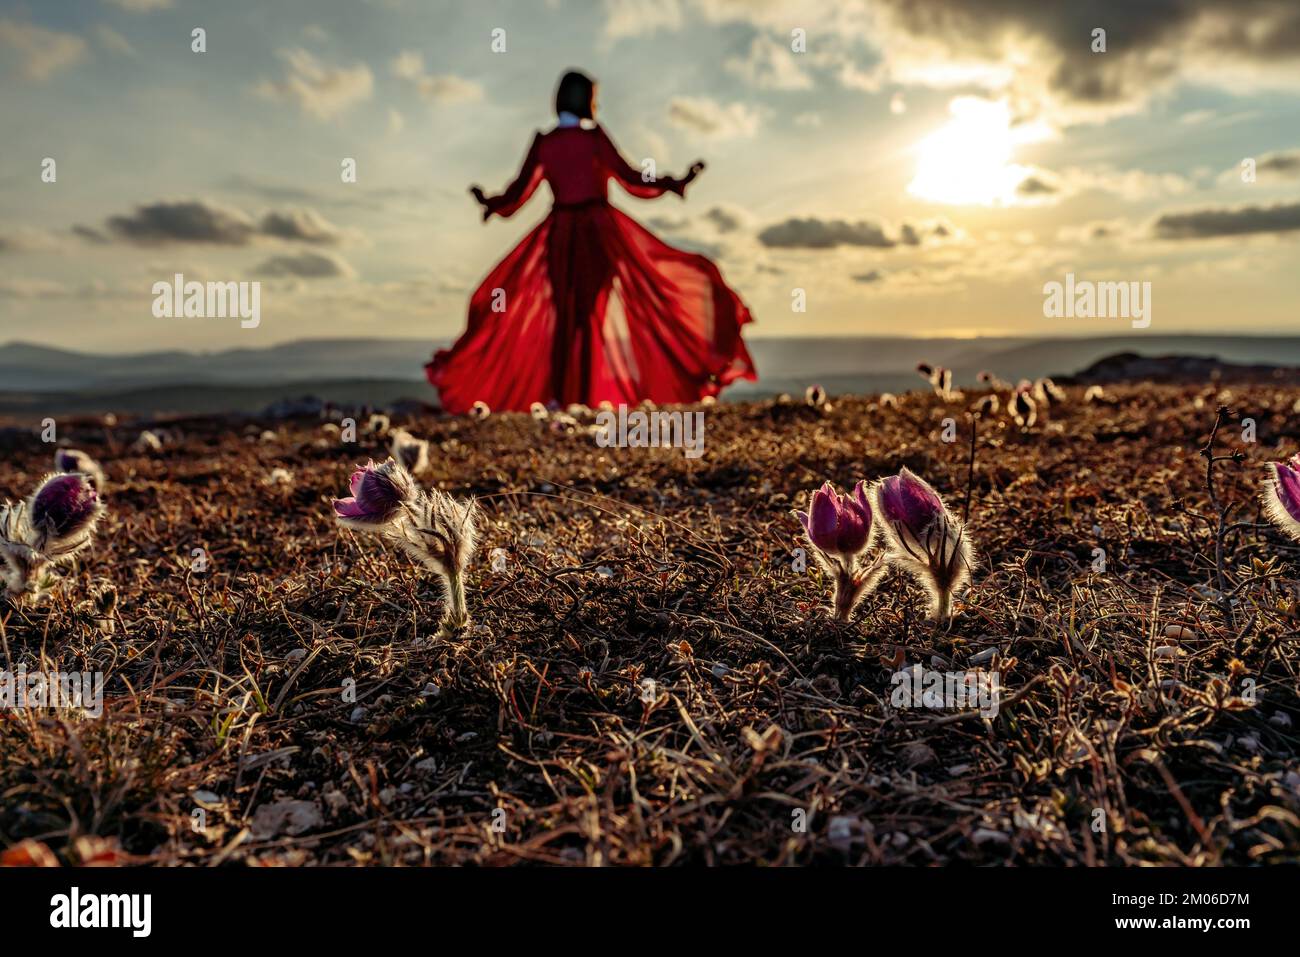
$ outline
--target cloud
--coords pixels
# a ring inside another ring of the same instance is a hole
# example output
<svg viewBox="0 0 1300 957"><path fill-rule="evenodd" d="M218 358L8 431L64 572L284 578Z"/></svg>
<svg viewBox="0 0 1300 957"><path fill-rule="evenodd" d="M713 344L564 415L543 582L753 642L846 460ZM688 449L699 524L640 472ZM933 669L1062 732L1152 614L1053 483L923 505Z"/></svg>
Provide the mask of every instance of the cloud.
<svg viewBox="0 0 1300 957"><path fill-rule="evenodd" d="M134 13L142 13L171 8L174 0L103 0L107 3L126 11Z"/></svg>
<svg viewBox="0 0 1300 957"><path fill-rule="evenodd" d="M1256 181L1264 185L1273 182L1300 179L1300 149L1290 149L1266 153L1255 158L1255 167ZM1239 164L1223 171L1218 178L1219 183L1225 185L1238 185L1242 183L1243 167Z"/></svg>
<svg viewBox="0 0 1300 957"><path fill-rule="evenodd" d="M350 278L355 276L355 272L345 260L333 254L306 251L301 253L273 256L255 267L254 273L261 276L280 278L290 277L311 279L330 278Z"/></svg>
<svg viewBox="0 0 1300 957"><path fill-rule="evenodd" d="M134 57L136 52L127 39L116 31L104 25L100 25L95 28L96 38L100 45L111 52L124 56Z"/></svg>
<svg viewBox="0 0 1300 957"><path fill-rule="evenodd" d="M1173 173L1151 173L1141 170L1117 170L1107 167L1092 169L1070 167L1058 173L1039 168L1029 169L1015 187L1015 199L1021 203L1031 205L1057 202L1090 191L1106 192L1126 200L1135 202L1185 194L1193 189L1193 183L1183 176Z"/></svg>
<svg viewBox="0 0 1300 957"><path fill-rule="evenodd" d="M110 216L103 231L84 225L73 226L73 233L91 242L104 243L115 237L140 245L159 245L173 243L198 243L234 246L248 245L260 238L328 245L339 243L349 235L309 208L298 208L268 211L258 220L238 209L201 199L184 200L163 200L139 205L129 214Z"/></svg>
<svg viewBox="0 0 1300 957"><path fill-rule="evenodd" d="M44 230L27 227L18 227L6 234L0 234L0 254L8 254L32 252L45 252L56 251L62 248L64 244L60 238Z"/></svg>
<svg viewBox="0 0 1300 957"><path fill-rule="evenodd" d="M674 31L680 29L683 23L682 8L679 0L604 0L603 6L605 13L604 36L611 40L627 37L647 35L662 30Z"/></svg>
<svg viewBox="0 0 1300 957"><path fill-rule="evenodd" d="M147 244L171 242L194 242L233 245L246 245L258 231L256 225L242 212L200 200L186 201L161 201L139 206L130 214L109 217L106 222L111 233L132 242Z"/></svg>
<svg viewBox="0 0 1300 957"><path fill-rule="evenodd" d="M89 45L78 35L50 30L31 24L9 19L0 19L0 47L12 50L18 73L26 79L33 81L43 81L79 62L86 55Z"/></svg>
<svg viewBox="0 0 1300 957"><path fill-rule="evenodd" d="M1017 194L1021 196L1031 198L1047 196L1055 196L1061 192L1061 186L1057 183L1040 174L1030 174L1017 185L1016 190Z"/></svg>
<svg viewBox="0 0 1300 957"><path fill-rule="evenodd" d="M728 233L736 231L744 227L749 222L749 215L737 207L719 205L710 208L703 214L702 218L714 226L719 233Z"/></svg>
<svg viewBox="0 0 1300 957"><path fill-rule="evenodd" d="M852 276L853 281L864 284L871 284L883 281L884 275L879 269L873 269L863 273Z"/></svg>
<svg viewBox="0 0 1300 957"><path fill-rule="evenodd" d="M1127 0L1102 0L1088 5L1042 3L1037 0L878 0L879 32L871 41L885 58L885 70L892 79L932 86L975 85L1006 90L1027 114L1047 113L1062 123L1097 120L1142 109L1152 97L1181 82L1248 88L1293 84L1300 61L1300 7L1286 0L1240 0L1229 5L1213 0L1166 0L1153 4L1135 4ZM1092 30L1112 24L1105 52L1092 52Z"/></svg>
<svg viewBox="0 0 1300 957"><path fill-rule="evenodd" d="M414 51L403 51L392 61L391 68L393 75L412 84L421 97L428 101L441 104L480 100L483 95L483 89L478 83L450 74L432 75L425 72L422 54Z"/></svg>
<svg viewBox="0 0 1300 957"><path fill-rule="evenodd" d="M1057 237L1061 242L1084 244L1109 242L1125 236L1131 232L1129 225L1121 220L1100 221L1100 220L1075 225L1063 226L1058 230Z"/></svg>
<svg viewBox="0 0 1300 957"><path fill-rule="evenodd" d="M270 99L297 103L304 113L323 121L335 118L357 104L370 99L373 91L373 74L363 62L349 68L326 66L306 50L295 48L279 51L279 55L288 63L285 79L278 81L263 81L254 88L257 94Z"/></svg>
<svg viewBox="0 0 1300 957"><path fill-rule="evenodd" d="M260 226L263 235L286 240L295 240L309 243L329 245L338 243L342 237L341 231L312 210L304 208L280 212L276 211L269 212L263 216Z"/></svg>
<svg viewBox="0 0 1300 957"><path fill-rule="evenodd" d="M668 120L674 126L709 138L722 139L737 137L752 137L757 131L760 124L760 116L756 110L742 103L723 105L707 97L678 96L671 99L668 106Z"/></svg>
<svg viewBox="0 0 1300 957"><path fill-rule="evenodd" d="M1162 214L1153 222L1151 231L1156 238L1173 240L1194 239L1290 232L1300 229L1300 203L1281 203L1266 207L1253 206L1207 208Z"/></svg>
<svg viewBox="0 0 1300 957"><path fill-rule="evenodd" d="M1291 150L1272 152L1259 157L1256 164L1256 172L1273 174L1279 177L1288 179L1300 177L1300 148Z"/></svg>
<svg viewBox="0 0 1300 957"><path fill-rule="evenodd" d="M760 89L785 90L807 90L814 86L813 80L798 61L804 55L793 52L788 43L779 42L760 36L754 36L747 55L743 58L730 58L724 65L728 71L742 78L751 85Z"/></svg>
<svg viewBox="0 0 1300 957"><path fill-rule="evenodd" d="M883 224L867 221L850 222L843 220L808 217L803 218L791 218L763 229L757 237L761 244L770 248L807 249L832 249L841 246L865 247L886 249L901 246L918 246L931 238L944 239L953 235L954 229L943 221L919 224L905 223L892 235Z"/></svg>

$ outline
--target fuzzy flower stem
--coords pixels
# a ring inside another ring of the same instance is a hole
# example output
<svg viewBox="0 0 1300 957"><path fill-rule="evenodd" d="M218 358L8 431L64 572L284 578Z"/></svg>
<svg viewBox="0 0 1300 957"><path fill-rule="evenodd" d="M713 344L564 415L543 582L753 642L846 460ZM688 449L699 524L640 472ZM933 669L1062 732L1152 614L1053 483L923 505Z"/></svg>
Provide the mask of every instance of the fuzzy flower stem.
<svg viewBox="0 0 1300 957"><path fill-rule="evenodd" d="M835 617L842 621L849 621L856 601L858 588L851 569L841 563L835 574L833 598Z"/></svg>
<svg viewBox="0 0 1300 957"><path fill-rule="evenodd" d="M978 422L980 417L978 411L971 415L971 433L968 464L968 478L962 518L963 525L968 521L972 494L975 465L977 433Z"/></svg>
<svg viewBox="0 0 1300 957"><path fill-rule="evenodd" d="M941 622L946 622L950 620L951 616L951 599L952 595L951 590L940 590L935 599L936 606L934 616L935 620Z"/></svg>
<svg viewBox="0 0 1300 957"><path fill-rule="evenodd" d="M468 627L470 621L467 606L463 577L458 568L453 566L448 569L443 577L446 600L444 614L440 624L440 634L446 635L458 633Z"/></svg>

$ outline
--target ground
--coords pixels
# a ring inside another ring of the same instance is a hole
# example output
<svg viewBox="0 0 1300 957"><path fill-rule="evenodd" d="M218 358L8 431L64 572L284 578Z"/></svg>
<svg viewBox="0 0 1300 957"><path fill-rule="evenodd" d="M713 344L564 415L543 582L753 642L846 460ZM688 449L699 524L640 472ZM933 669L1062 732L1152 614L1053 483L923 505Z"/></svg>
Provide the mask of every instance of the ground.
<svg viewBox="0 0 1300 957"><path fill-rule="evenodd" d="M959 515L968 493L969 407L976 399L834 397L831 410L778 401L705 406L706 455L694 460L673 449L606 449L514 414L476 420L417 414L399 423L433 442L428 484L479 500L485 515L482 546L468 579L473 628L456 639L437 639L440 587L403 554L335 526L330 507L355 464L386 453L365 428L353 446L318 420L184 420L159 453L132 450L139 423L65 422L61 437L105 465L109 511L97 540L43 601L0 608L3 668L103 671L108 686L102 719L31 709L0 714L0 845L10 856L168 864L733 864L737 863L1242 864L1300 860L1297 601L1300 547L1256 523L1263 463L1294 453L1296 388L1109 385L1103 402L1084 403L1081 387L1024 433L1001 413L980 420L968 520L980 567L947 626L926 620L924 595L900 572L891 572L846 625L828 614L828 583L813 562L803 569L795 508L826 478L844 487L907 467L930 480ZM904 666L966 671L973 656L1004 688L998 714L892 706L890 674ZM1216 502L1231 505L1220 585L1203 447L1220 405L1255 420L1253 444L1234 420L1218 431L1216 454L1247 456L1214 464ZM12 432L0 497L25 495L51 463L50 446ZM101 593L111 583L118 596L105 624Z"/></svg>

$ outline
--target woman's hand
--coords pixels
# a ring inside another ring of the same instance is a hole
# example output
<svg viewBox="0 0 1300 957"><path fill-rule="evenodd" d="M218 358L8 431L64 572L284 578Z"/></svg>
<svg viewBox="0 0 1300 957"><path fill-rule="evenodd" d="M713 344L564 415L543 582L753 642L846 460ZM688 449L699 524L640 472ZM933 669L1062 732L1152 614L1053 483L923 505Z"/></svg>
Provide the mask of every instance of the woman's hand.
<svg viewBox="0 0 1300 957"><path fill-rule="evenodd" d="M695 180L702 171L706 168L706 164L702 160L698 160L692 164L685 175L674 182L672 189L673 191L684 198L686 187Z"/></svg>
<svg viewBox="0 0 1300 957"><path fill-rule="evenodd" d="M482 207L482 221L486 222L491 215L491 210L489 202L481 187L477 185L472 185L469 191Z"/></svg>

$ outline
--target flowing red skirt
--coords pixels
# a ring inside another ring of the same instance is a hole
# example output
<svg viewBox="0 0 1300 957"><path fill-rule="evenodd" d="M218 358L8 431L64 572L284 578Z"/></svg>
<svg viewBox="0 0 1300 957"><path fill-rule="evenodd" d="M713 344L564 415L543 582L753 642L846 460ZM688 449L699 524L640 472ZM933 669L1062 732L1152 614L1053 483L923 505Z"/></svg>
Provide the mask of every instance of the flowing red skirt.
<svg viewBox="0 0 1300 957"><path fill-rule="evenodd" d="M746 307L708 258L670 247L612 205L594 203L575 207L556 207L486 278L471 298L467 330L450 349L438 351L424 369L447 411L461 413L480 400L494 410L527 410L532 402L635 404L647 398L657 403L689 403L715 394L737 378L756 379L755 369L741 336L741 327L752 319Z"/></svg>

